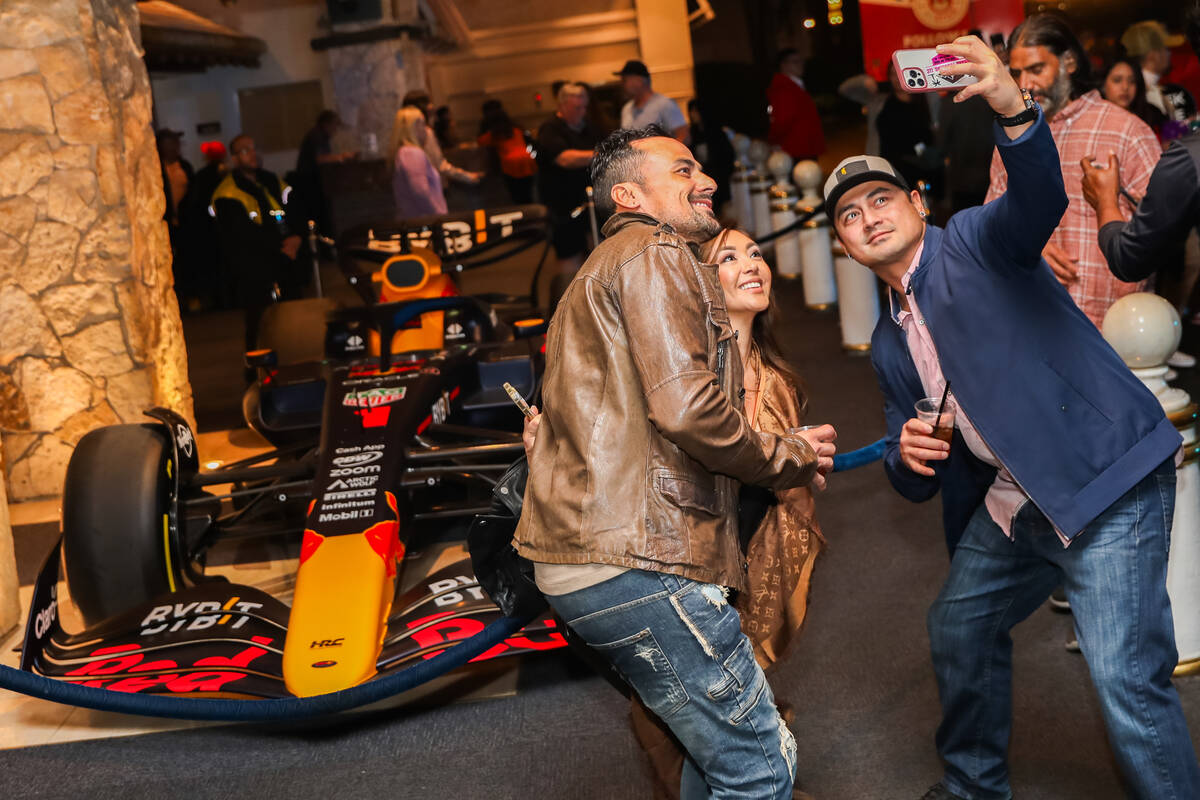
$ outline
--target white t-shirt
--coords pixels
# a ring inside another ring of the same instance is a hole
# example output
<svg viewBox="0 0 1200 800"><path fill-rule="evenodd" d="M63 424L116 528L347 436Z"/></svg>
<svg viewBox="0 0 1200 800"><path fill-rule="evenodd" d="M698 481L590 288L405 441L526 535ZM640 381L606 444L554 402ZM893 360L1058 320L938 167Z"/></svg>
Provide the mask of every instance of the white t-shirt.
<svg viewBox="0 0 1200 800"><path fill-rule="evenodd" d="M621 125L623 129L641 128L653 124L658 124L669 136L678 128L687 124L684 116L678 104L667 96L654 92L641 108L635 108L633 100L628 100L621 110Z"/></svg>

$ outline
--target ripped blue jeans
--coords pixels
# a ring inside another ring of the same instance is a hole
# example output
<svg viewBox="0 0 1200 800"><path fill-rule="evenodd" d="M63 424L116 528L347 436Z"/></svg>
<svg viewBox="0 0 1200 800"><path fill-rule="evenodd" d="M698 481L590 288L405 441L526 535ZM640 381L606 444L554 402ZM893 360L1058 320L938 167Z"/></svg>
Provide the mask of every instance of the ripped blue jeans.
<svg viewBox="0 0 1200 800"><path fill-rule="evenodd" d="M751 642L742 632L737 612L729 605L724 588L672 575L631 569L615 578L568 594L548 597L550 604L593 649L616 667L649 709L661 718L683 745L699 774L685 766L681 797L746 798L790 798L795 767L796 743L779 715L764 674L754 658Z"/></svg>

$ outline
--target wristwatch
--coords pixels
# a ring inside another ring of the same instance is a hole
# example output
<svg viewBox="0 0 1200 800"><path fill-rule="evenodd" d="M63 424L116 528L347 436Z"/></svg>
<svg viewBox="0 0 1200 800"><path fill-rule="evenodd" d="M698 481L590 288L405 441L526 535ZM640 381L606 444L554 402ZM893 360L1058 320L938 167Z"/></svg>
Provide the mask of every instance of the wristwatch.
<svg viewBox="0 0 1200 800"><path fill-rule="evenodd" d="M1025 106L1024 110L1012 116L1003 116L997 115L996 122L1003 127L1013 127L1025 124L1036 120L1038 112L1038 105L1034 101L1030 91L1022 88L1021 93Z"/></svg>

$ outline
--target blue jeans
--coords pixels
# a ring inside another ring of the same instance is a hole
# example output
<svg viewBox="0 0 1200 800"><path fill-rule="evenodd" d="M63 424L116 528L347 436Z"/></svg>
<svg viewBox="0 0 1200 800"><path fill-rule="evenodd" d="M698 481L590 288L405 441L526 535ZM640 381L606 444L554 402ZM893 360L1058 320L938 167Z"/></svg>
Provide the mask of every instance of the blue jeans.
<svg viewBox="0 0 1200 800"><path fill-rule="evenodd" d="M669 726L704 779L686 765L680 791L684 798L707 795L716 798L790 798L795 764L796 744L779 715L763 671L755 661L751 643L742 632L738 615L728 602L723 588L672 575L631 569L615 578L571 593L546 598L570 627L600 655L613 664L650 710Z"/></svg>
<svg viewBox="0 0 1200 800"><path fill-rule="evenodd" d="M952 792L972 800L1008 799L1012 796L1008 780L1007 751L1011 728L1012 663L1010 630L1041 605L1061 580L1073 611L1080 644L1099 697L1112 749L1133 794L1141 798L1189 800L1200 796L1200 770L1171 675L1177 661L1172 618L1165 582L1175 487L1174 464L1168 460L1103 512L1066 549L1043 514L1030 501L1015 515L1010 542L981 505L972 517L955 552L949 576L927 617L943 715L935 740L946 767L944 782Z"/></svg>

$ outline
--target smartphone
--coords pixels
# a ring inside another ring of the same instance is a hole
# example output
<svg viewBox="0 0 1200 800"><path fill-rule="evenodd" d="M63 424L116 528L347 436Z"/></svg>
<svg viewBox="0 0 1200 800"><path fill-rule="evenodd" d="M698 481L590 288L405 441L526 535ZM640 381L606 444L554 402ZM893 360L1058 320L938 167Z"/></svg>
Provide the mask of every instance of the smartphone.
<svg viewBox="0 0 1200 800"><path fill-rule="evenodd" d="M520 410L526 418L532 419L535 415L529 406L518 391L509 383L505 382L502 386L512 401Z"/></svg>
<svg viewBox="0 0 1200 800"><path fill-rule="evenodd" d="M894 67L904 89L911 93L951 90L960 89L979 80L973 75L943 75L938 72L939 68L947 64L966 63L966 59L959 57L939 53L934 49L895 50L892 57Z"/></svg>

